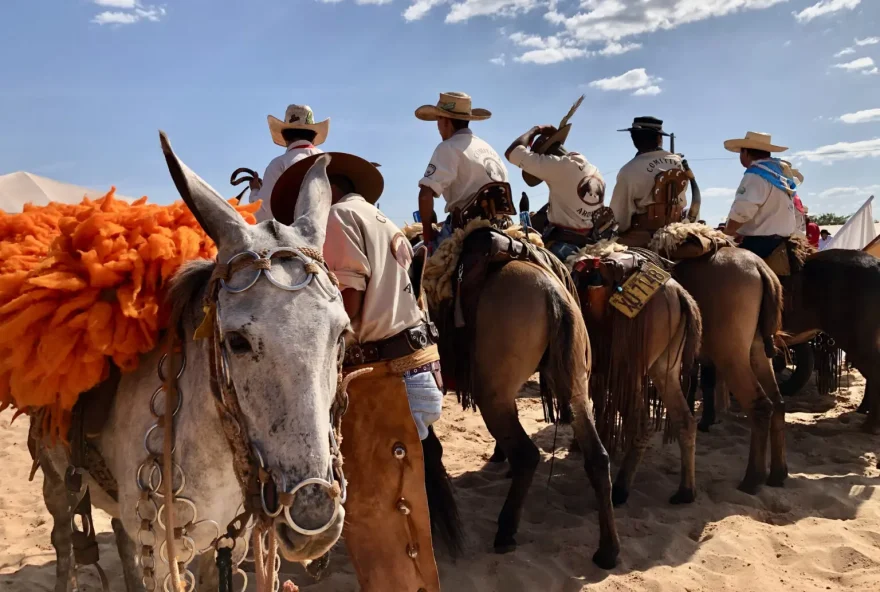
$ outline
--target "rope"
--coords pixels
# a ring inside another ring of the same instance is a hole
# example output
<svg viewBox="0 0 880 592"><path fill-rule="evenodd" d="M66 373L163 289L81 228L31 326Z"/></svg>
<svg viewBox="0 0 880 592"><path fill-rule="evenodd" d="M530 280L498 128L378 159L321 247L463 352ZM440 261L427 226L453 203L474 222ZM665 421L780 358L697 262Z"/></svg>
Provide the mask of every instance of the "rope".
<svg viewBox="0 0 880 592"><path fill-rule="evenodd" d="M168 353L168 361L169 365L165 391L165 411L163 421L164 432L163 453L163 465L166 515L165 522L165 530L168 562L171 578L172 589L181 592L185 589L181 581L175 544L174 508L173 466L172 454L174 441L174 426L173 415L178 394L177 389L177 375L172 362L176 340L177 331L172 331L169 338Z"/></svg>

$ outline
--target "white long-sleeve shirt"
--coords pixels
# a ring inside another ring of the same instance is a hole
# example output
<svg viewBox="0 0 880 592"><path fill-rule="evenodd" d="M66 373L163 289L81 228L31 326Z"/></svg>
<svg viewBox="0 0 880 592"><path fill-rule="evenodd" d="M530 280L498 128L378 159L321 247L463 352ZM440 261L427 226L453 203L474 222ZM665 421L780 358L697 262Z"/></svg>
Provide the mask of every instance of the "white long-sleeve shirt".
<svg viewBox="0 0 880 592"><path fill-rule="evenodd" d="M251 191L249 201L253 203L262 198L262 203L259 210L254 214L258 223L273 218L271 210L271 200L272 192L277 181L288 168L297 162L312 155L324 152L305 140L300 140L290 144L285 153L273 159L268 165L262 178L262 186L259 190Z"/></svg>
<svg viewBox="0 0 880 592"><path fill-rule="evenodd" d="M744 224L736 231L742 236L768 236L775 235L789 237L797 230L796 211L792 198L785 192L758 175L746 173L739 187L728 216L729 219Z"/></svg>

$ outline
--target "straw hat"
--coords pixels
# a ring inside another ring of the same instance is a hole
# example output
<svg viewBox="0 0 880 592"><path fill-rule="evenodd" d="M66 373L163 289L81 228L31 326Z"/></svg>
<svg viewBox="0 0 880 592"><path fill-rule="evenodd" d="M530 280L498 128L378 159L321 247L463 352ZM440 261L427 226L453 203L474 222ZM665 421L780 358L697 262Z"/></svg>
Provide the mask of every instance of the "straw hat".
<svg viewBox="0 0 880 592"><path fill-rule="evenodd" d="M301 129L313 131L316 135L313 145L318 146L326 140L329 130L330 118L315 123L313 111L308 105L289 105L285 113L284 122L271 115L268 116L268 122L273 141L279 146L286 147L287 143L282 136L282 131L288 129Z"/></svg>
<svg viewBox="0 0 880 592"><path fill-rule="evenodd" d="M374 164L355 155L339 152L329 152L331 159L327 169L328 177L335 174L347 176L352 182L356 192L372 204L376 204L384 189L384 178ZM273 189L270 201L271 210L275 219L284 224L292 224L294 217L295 208L304 178L313 164L323 154L315 154L297 162L286 170L277 181Z"/></svg>
<svg viewBox="0 0 880 592"><path fill-rule="evenodd" d="M424 105L415 110L415 116L419 119L425 121L436 121L441 117L460 120L475 121L485 120L491 118L491 112L485 109L477 108L472 108L471 97L465 93L457 92L440 93L437 105Z"/></svg>
<svg viewBox="0 0 880 592"><path fill-rule="evenodd" d="M784 152L789 148L772 144L770 134L749 131L743 139L731 139L724 142L725 149L732 152L738 153L743 149L751 149L769 152Z"/></svg>

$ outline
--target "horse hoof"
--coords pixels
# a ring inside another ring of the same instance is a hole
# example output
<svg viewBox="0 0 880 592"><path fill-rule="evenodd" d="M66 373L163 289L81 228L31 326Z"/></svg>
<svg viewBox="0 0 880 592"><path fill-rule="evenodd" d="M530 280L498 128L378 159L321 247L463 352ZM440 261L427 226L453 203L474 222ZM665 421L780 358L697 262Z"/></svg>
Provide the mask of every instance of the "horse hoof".
<svg viewBox="0 0 880 592"><path fill-rule="evenodd" d="M669 503L673 505L689 504L695 501L696 495L694 489L681 489L677 492L670 498Z"/></svg>
<svg viewBox="0 0 880 592"><path fill-rule="evenodd" d="M517 547L517 544L513 536L507 537L496 536L496 539L494 545L494 552L497 554L507 554L515 551Z"/></svg>
<svg viewBox="0 0 880 592"><path fill-rule="evenodd" d="M751 495L756 495L760 491L762 482L765 480L763 477L755 478L748 476L743 480L738 487L738 490Z"/></svg>
<svg viewBox="0 0 880 592"><path fill-rule="evenodd" d="M612 493L611 497L613 506L618 507L623 505L627 502L629 495L629 490L623 487L619 487L616 483L612 488Z"/></svg>
<svg viewBox="0 0 880 592"><path fill-rule="evenodd" d="M580 445L577 439L572 439L571 443L569 447L569 452L571 453L576 452L580 452L581 450Z"/></svg>
<svg viewBox="0 0 880 592"><path fill-rule="evenodd" d="M767 485L771 487L783 487L784 483L788 476L787 468L782 469L784 470L778 471L771 471L771 472L766 482Z"/></svg>
<svg viewBox="0 0 880 592"><path fill-rule="evenodd" d="M505 477L507 479L512 479L513 477L513 471L514 470L510 469L506 472Z"/></svg>
<svg viewBox="0 0 880 592"><path fill-rule="evenodd" d="M702 432L707 433L710 431L710 428L713 422L701 420L698 424L697 429Z"/></svg>
<svg viewBox="0 0 880 592"><path fill-rule="evenodd" d="M505 454L500 448L496 448L495 450L487 462L494 463L504 463L507 459Z"/></svg>
<svg viewBox="0 0 880 592"><path fill-rule="evenodd" d="M607 550L600 548L593 556L592 560L598 567L604 570L610 570L616 567L619 553L619 551L613 549Z"/></svg>

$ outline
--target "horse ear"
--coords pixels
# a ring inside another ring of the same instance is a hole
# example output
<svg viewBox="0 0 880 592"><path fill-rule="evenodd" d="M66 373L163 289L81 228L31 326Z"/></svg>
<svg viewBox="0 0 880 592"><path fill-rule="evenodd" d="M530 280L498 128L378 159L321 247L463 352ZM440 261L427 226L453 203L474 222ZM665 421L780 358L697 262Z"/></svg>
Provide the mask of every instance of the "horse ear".
<svg viewBox="0 0 880 592"><path fill-rule="evenodd" d="M306 243L315 248L322 250L325 239L327 225L332 198L332 193L327 173L327 169L332 156L324 154L318 157L312 165L303 180L298 199L295 207L293 228Z"/></svg>
<svg viewBox="0 0 880 592"><path fill-rule="evenodd" d="M165 133L160 130L160 142L171 176L180 195L208 236L219 246L234 241L247 244L248 240L247 225L240 215L220 194L177 158Z"/></svg>

